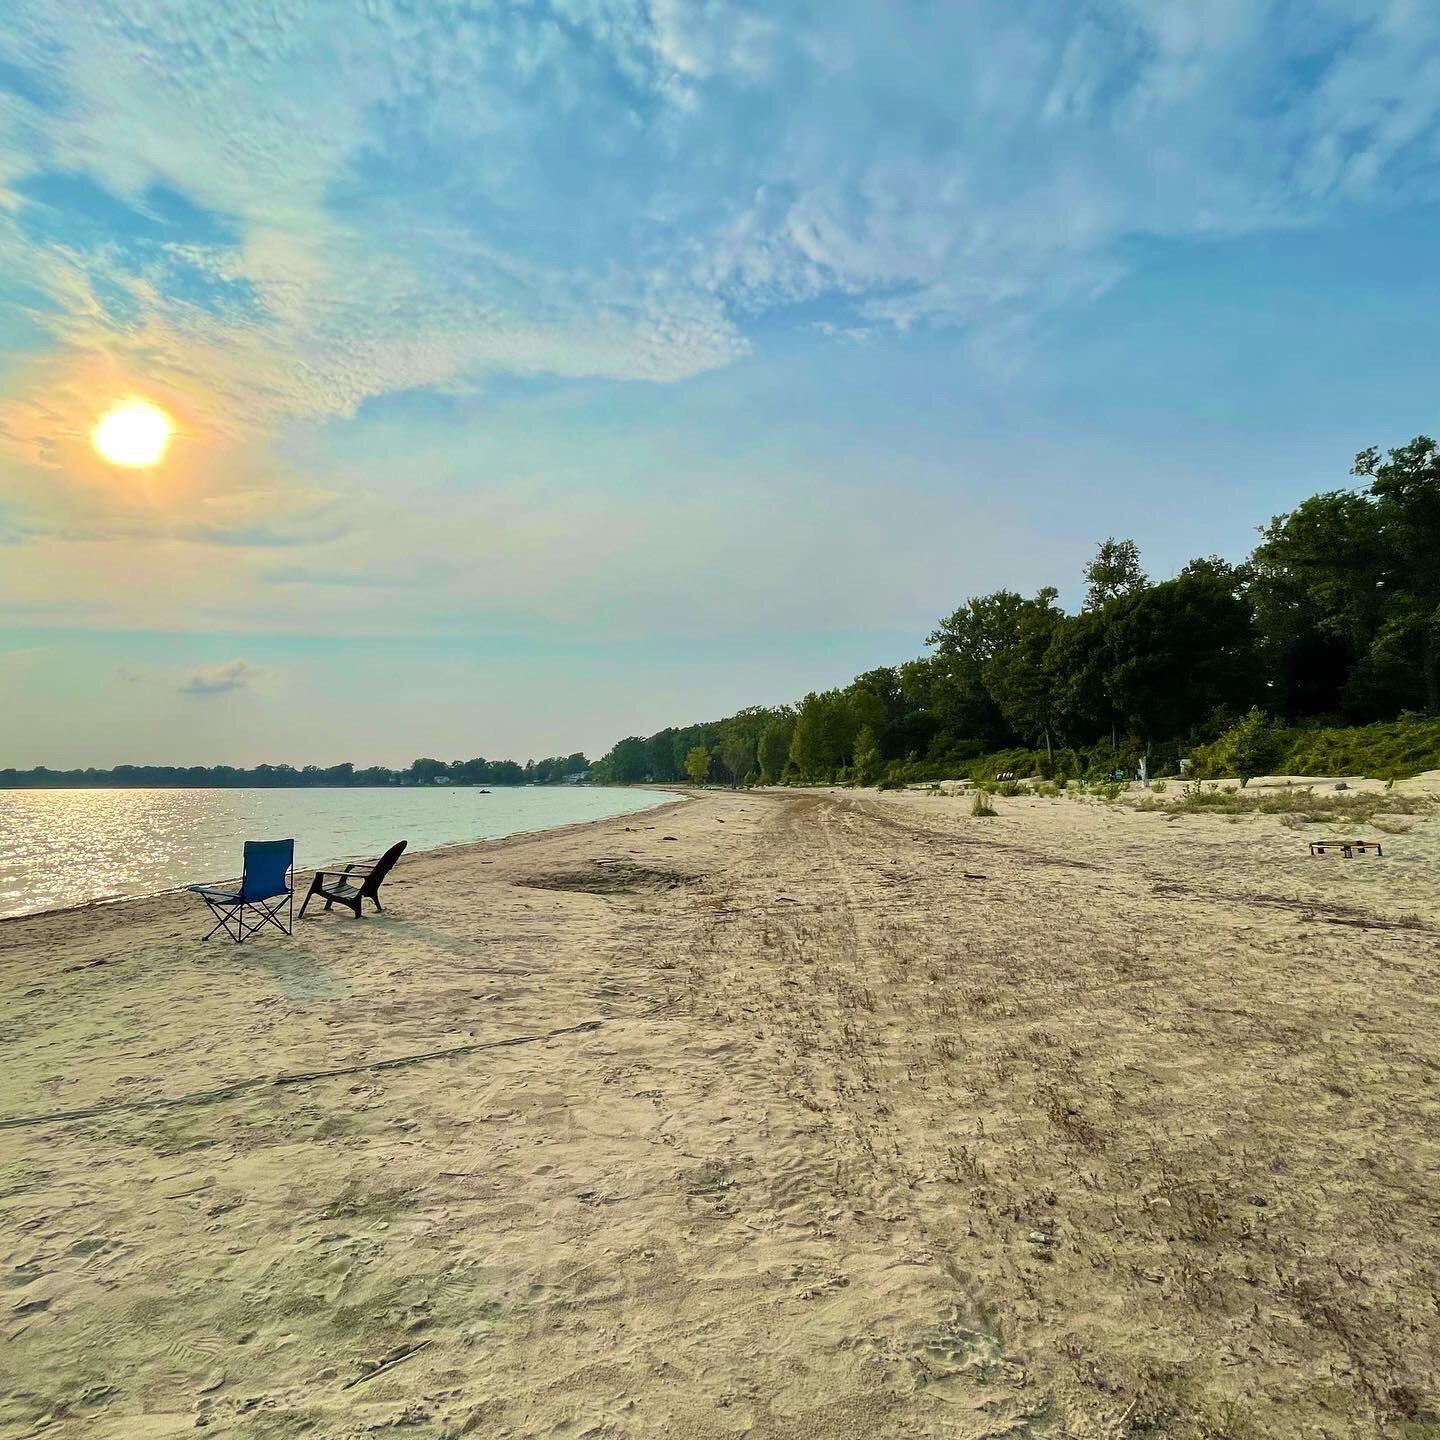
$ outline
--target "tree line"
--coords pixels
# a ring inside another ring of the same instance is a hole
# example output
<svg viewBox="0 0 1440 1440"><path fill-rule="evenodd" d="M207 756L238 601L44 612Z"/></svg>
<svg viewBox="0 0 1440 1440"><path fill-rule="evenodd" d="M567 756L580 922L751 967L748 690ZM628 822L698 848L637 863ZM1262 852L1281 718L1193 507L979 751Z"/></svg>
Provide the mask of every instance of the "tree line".
<svg viewBox="0 0 1440 1440"><path fill-rule="evenodd" d="M481 758L449 762L420 757L403 770L380 766L358 768L349 762L327 767L260 764L252 768L224 766L119 766L109 769L54 770L44 767L0 770L0 788L285 788L447 784L475 786L505 786L558 784L588 777L591 762L580 752L564 757L552 757L522 764L509 760L492 761Z"/></svg>
<svg viewBox="0 0 1440 1440"><path fill-rule="evenodd" d="M1054 586L1028 597L1007 589L971 598L937 624L921 658L865 672L843 688L809 694L793 706L747 708L725 719L624 738L593 766L595 780L747 783L924 778L1012 752L1041 773L1079 775L1149 759L1152 773L1167 773L1183 753L1213 742L1242 723L1359 724L1440 710L1440 447L1422 435L1383 456L1373 448L1357 454L1351 473L1357 484L1313 496L1260 529L1260 541L1246 561L1236 565L1214 556L1194 559L1171 579L1150 580L1133 540L1107 539L1085 570L1085 600L1073 614L1058 605Z"/></svg>

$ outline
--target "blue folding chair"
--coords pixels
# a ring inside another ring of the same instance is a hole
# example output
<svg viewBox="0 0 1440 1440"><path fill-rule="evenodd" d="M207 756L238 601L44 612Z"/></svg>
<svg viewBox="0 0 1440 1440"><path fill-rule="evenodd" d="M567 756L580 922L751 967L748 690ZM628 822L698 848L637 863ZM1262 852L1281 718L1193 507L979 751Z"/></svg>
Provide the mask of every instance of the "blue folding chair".
<svg viewBox="0 0 1440 1440"><path fill-rule="evenodd" d="M238 944L269 923L286 936L293 932L293 900L292 877L294 839L264 841L246 841L244 845L243 874L238 891L219 886L197 884L186 888L203 899L217 922L203 938L207 940L221 929ZM257 917L251 923L246 920L247 909Z"/></svg>

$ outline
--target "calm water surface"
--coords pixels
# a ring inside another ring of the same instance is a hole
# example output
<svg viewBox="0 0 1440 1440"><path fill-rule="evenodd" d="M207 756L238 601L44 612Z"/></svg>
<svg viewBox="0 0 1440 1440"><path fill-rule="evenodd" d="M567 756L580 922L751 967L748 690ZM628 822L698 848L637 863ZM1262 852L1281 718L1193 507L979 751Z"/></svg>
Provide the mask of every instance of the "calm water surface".
<svg viewBox="0 0 1440 1440"><path fill-rule="evenodd" d="M512 834L636 812L667 802L667 794L618 788L561 786L502 788L486 794L470 788L427 787L267 790L159 789L0 790L0 917L237 877L243 840L295 837L297 870L378 853L401 838L414 850Z"/></svg>

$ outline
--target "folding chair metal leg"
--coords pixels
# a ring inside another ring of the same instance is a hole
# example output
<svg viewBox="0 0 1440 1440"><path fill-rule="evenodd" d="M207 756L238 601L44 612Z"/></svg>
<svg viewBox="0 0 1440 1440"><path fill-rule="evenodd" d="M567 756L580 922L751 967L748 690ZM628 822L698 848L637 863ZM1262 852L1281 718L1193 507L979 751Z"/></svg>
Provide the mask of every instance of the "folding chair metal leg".
<svg viewBox="0 0 1440 1440"><path fill-rule="evenodd" d="M269 924L274 926L281 934L287 935L292 932L279 918L284 901L278 898L273 906L268 906L262 903L249 906L260 918L248 929L247 934L252 934ZM291 927L293 929L293 898L290 903L292 912Z"/></svg>
<svg viewBox="0 0 1440 1440"><path fill-rule="evenodd" d="M247 902L226 906L206 899L207 906L217 922L202 939L207 940L222 928L228 937L238 945L268 925L272 925L283 935L293 935L294 910L293 891L285 896L276 898L273 905ZM254 912L255 919L247 923L246 911ZM286 912L282 921L282 909Z"/></svg>
<svg viewBox="0 0 1440 1440"><path fill-rule="evenodd" d="M206 898L206 905L217 921L202 939L207 941L218 931L223 929L228 937L239 943L243 936L239 932L243 923L236 913L242 907L219 905ZM232 923L236 926L236 930L231 930Z"/></svg>

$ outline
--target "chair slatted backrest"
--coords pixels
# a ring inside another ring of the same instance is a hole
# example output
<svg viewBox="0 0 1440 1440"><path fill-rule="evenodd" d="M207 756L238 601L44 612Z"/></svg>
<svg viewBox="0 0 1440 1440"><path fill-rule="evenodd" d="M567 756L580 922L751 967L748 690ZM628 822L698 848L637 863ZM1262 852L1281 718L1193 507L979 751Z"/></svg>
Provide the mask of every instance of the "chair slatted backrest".
<svg viewBox="0 0 1440 1440"><path fill-rule="evenodd" d="M361 887L361 894L373 896L378 890L380 885L405 849L408 842L402 841L389 848L378 860Z"/></svg>
<svg viewBox="0 0 1440 1440"><path fill-rule="evenodd" d="M244 845L244 871L240 898L247 903L270 898L287 893L290 888L289 873L293 865L294 843L292 839L260 841L246 841Z"/></svg>

